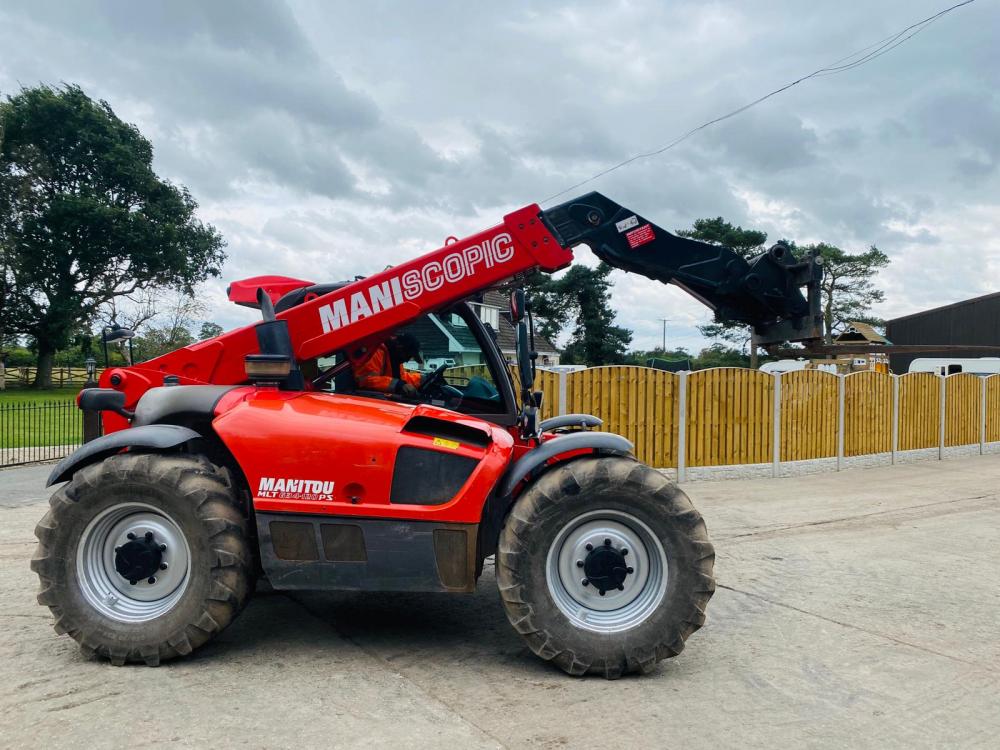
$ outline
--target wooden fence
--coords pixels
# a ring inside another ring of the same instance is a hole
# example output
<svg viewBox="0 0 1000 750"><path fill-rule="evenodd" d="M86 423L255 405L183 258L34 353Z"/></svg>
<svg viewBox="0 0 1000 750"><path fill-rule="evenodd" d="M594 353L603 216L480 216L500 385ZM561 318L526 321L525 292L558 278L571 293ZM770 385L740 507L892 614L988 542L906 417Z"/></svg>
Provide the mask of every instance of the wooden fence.
<svg viewBox="0 0 1000 750"><path fill-rule="evenodd" d="M872 371L840 376L818 371L800 371L776 375L740 368L720 368L677 374L643 367L609 366L564 373L540 370L536 386L545 392L544 416L577 412L590 413L604 419L603 429L623 435L635 444L638 458L658 468L676 468L682 480L688 468L771 463L776 471L782 462L835 458L839 467L846 458L884 453L894 459L899 452L935 448L941 456L946 448L978 445L981 452L988 443L1000 442L1000 374L985 378L965 373L943 377L926 372L895 376Z"/></svg>
<svg viewBox="0 0 1000 750"><path fill-rule="evenodd" d="M63 367L54 367L52 371L52 383L54 388L71 387L81 387L87 382L87 373L86 368ZM3 368L3 378L5 387L17 387L30 385L34 380L37 371L35 367L9 367ZM100 376L101 370L97 370L95 378Z"/></svg>

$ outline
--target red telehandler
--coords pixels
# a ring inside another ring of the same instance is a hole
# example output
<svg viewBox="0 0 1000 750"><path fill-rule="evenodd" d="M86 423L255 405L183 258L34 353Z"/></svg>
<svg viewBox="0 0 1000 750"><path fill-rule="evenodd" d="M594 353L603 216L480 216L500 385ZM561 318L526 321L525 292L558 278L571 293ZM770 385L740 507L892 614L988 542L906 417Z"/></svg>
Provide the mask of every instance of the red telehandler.
<svg viewBox="0 0 1000 750"><path fill-rule="evenodd" d="M522 290L512 292L508 314L516 333L516 387L495 338L468 300L533 270L556 271L572 262L572 247L585 243L609 265L682 287L726 319L750 324L762 346L820 336L819 283L823 271L814 255L798 260L781 244L748 261L729 249L677 237L596 192L548 209L530 205L506 216L501 224L372 276L336 285L270 276L233 283L228 291L232 301L260 308L264 320L137 365L104 370L99 387L80 392L79 408L100 413L104 432L56 465L47 483L60 485L36 531L39 544L31 565L42 581L38 601L52 610L56 630L117 665L138 661L151 665L191 652L229 625L246 604L261 574L276 589L472 592L487 558L494 555L497 581L507 617L533 652L572 674L597 673L609 678L649 669L683 649L686 638L703 624L713 582L714 553L702 517L673 482L635 459L627 439L597 430L599 418L576 414L539 420L542 393L535 391L530 304ZM452 354L422 376L416 394L361 390L352 373L402 330L425 342L452 341Z"/></svg>

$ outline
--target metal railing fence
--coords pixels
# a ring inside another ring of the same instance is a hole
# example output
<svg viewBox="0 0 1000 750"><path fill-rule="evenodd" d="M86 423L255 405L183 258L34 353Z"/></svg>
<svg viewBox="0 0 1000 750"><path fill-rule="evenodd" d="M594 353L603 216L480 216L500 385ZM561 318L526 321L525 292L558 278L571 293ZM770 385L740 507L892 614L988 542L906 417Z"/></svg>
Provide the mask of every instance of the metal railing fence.
<svg viewBox="0 0 1000 750"><path fill-rule="evenodd" d="M5 467L61 458L83 443L83 415L74 401L47 401L32 403L0 403L0 467Z"/></svg>

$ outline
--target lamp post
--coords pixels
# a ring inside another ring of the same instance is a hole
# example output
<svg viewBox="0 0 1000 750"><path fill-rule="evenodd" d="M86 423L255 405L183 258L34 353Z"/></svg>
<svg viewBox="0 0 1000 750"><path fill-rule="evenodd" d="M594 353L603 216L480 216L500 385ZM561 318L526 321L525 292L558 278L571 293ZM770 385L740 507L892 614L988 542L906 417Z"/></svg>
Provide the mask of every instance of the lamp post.
<svg viewBox="0 0 1000 750"><path fill-rule="evenodd" d="M85 360L86 374L87 375L85 387L93 387L97 385L95 378L96 370L96 361L92 356L88 356Z"/></svg>

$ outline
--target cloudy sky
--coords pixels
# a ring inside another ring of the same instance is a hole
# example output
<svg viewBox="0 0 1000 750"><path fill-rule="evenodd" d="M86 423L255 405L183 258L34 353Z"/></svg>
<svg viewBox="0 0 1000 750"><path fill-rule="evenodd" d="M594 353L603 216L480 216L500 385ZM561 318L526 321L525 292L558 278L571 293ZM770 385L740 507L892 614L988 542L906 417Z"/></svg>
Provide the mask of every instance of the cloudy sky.
<svg viewBox="0 0 1000 750"><path fill-rule="evenodd" d="M0 94L40 83L76 82L141 129L155 145L157 172L189 187L201 205L200 216L224 232L230 253L222 280L205 285L213 319L228 327L252 321L253 313L227 303L225 281L273 272L324 282L372 272L498 222L505 212L541 199L633 153L661 145L696 125L876 41L952 3L946 0L711 2L402 2L52 2L5 0L0 7ZM889 298L878 312L888 317L1000 289L1000 2L981 0L934 23L898 49L852 72L809 81L664 153L589 184L670 229L686 227L699 217L718 216L801 242L824 241L859 250L876 243L893 261L880 278ZM616 272L613 303L639 348L659 344L663 316L668 318L668 345L703 345L695 326L710 316L677 289Z"/></svg>

